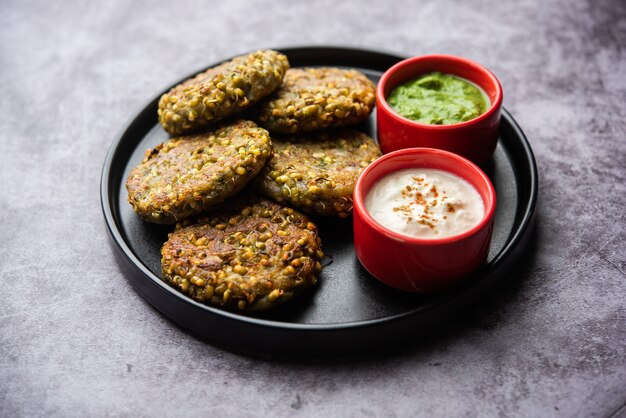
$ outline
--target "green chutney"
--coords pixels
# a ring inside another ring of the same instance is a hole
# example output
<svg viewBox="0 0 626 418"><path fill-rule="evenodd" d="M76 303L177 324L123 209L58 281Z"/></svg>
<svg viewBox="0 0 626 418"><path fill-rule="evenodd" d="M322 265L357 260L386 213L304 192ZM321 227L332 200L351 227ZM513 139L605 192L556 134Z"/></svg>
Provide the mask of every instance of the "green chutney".
<svg viewBox="0 0 626 418"><path fill-rule="evenodd" d="M475 118L486 112L490 105L489 99L484 91L472 83L459 77L439 72L433 72L422 75L416 79L404 83L393 89L387 100L392 109L401 115L409 119L426 124L441 125L453 124L467 121Z"/></svg>

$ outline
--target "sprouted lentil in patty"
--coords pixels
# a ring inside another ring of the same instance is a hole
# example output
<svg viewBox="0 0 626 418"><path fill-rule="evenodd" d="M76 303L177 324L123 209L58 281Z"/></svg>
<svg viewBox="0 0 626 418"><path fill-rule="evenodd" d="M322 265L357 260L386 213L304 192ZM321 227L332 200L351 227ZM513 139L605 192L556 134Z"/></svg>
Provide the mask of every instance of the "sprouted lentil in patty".
<svg viewBox="0 0 626 418"><path fill-rule="evenodd" d="M253 177L257 175L272 153L271 143L268 132L250 121L239 120L210 131L191 136L184 136L171 139L146 152L146 156L142 163L132 169L126 183L129 201L137 213L144 219L151 222L163 224L172 224L208 209L240 191Z"/></svg>
<svg viewBox="0 0 626 418"><path fill-rule="evenodd" d="M314 285L322 268L320 263L323 255L316 227L306 216L291 208L281 206L266 199L247 196L225 202L222 207L196 220L187 220L177 225L175 232L171 233L161 250L163 275L165 281L182 292L199 301L234 310L260 311L268 309L284 302Z"/></svg>
<svg viewBox="0 0 626 418"><path fill-rule="evenodd" d="M286 133L290 134L320 130L332 127L350 126L357 124L366 119L371 112L375 104L375 85L363 74L355 70L350 70L335 68L293 68L287 70L283 83L274 94L260 104L257 114L259 124L273 133Z"/></svg>
<svg viewBox="0 0 626 418"><path fill-rule="evenodd" d="M381 155L381 151L373 139L359 131L351 129L336 129L311 134L285 137L274 137L273 143L274 155L255 180L254 185L265 195L279 202L285 202L308 213L345 218L350 215L353 205L352 195L357 178L364 168Z"/></svg>
<svg viewBox="0 0 626 418"><path fill-rule="evenodd" d="M226 117L240 112L270 94L280 85L289 66L287 57L279 52L270 50L261 50L250 54L238 57L208 70L174 87L167 93L161 96L158 107L159 122L168 133L175 135L186 133Z"/></svg>

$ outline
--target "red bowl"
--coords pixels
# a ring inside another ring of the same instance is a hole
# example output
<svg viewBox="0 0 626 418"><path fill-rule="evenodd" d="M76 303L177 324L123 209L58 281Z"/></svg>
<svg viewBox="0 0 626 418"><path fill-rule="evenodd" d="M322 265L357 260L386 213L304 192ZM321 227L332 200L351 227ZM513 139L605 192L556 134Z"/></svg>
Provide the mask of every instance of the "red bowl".
<svg viewBox="0 0 626 418"><path fill-rule="evenodd" d="M492 156L497 143L503 95L501 85L493 73L481 65L465 58L448 55L428 55L406 59L389 68L382 76L377 87L377 123L378 141L384 153L411 147L426 147L446 150L461 155L477 164L483 164ZM482 88L490 99L491 105L485 113L469 121L447 125L431 125L413 121L398 114L391 108L386 99L390 93L396 86L416 78L420 75L434 71L451 74L469 80Z"/></svg>
<svg viewBox="0 0 626 418"><path fill-rule="evenodd" d="M488 254L492 233L496 201L495 191L488 177L474 164L461 156L445 151L427 148L410 148L388 153L371 164L360 174L355 187L353 217L354 229L354 244L357 257L368 272L381 281L391 286L402 290L414 292L430 292L442 290L456 283L483 264ZM367 211L364 201L372 186L381 178L393 172L416 167L439 169L452 173L469 182L479 193L485 205L485 214L481 221L474 227L460 234L442 238L415 238L396 233L380 225Z"/></svg>

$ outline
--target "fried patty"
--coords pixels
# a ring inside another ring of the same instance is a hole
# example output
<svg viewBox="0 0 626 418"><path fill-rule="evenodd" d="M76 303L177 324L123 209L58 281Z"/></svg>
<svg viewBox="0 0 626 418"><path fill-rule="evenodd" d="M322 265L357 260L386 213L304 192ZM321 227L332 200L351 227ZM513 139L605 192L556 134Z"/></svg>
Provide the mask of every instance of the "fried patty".
<svg viewBox="0 0 626 418"><path fill-rule="evenodd" d="M161 224L172 224L211 207L240 191L260 170L272 153L271 142L267 130L257 127L254 122L240 120L211 131L192 136L184 136L171 139L146 152L146 156L142 163L132 169L127 180L128 201L142 218L148 221Z"/></svg>
<svg viewBox="0 0 626 418"><path fill-rule="evenodd" d="M201 73L171 89L168 93L161 96L158 107L159 122L168 133L177 135L188 132L241 111L273 92L281 83L289 64L286 56L274 50L261 50L250 54L238 57Z"/></svg>
<svg viewBox="0 0 626 418"><path fill-rule="evenodd" d="M350 215L353 205L352 195L357 178L363 169L381 155L378 145L369 137L361 132L350 129L340 129L320 132L306 135L277 138L273 140L274 155L253 183L261 193L279 202L286 202L308 213L345 218Z"/></svg>
<svg viewBox="0 0 626 418"><path fill-rule="evenodd" d="M291 134L319 130L331 127L337 127L355 125L366 119L371 112L375 104L375 85L363 74L355 70L348 70L336 68L293 68L287 70L283 83L276 92L260 105L257 115L258 123L273 133L287 133Z"/></svg>
<svg viewBox="0 0 626 418"><path fill-rule="evenodd" d="M178 225L161 249L163 278L170 285L197 300L221 307L240 310L259 311L274 307L315 284L321 269L320 261L323 256L316 226L303 214L265 199L248 197L225 203L222 208L194 222L188 220Z"/></svg>

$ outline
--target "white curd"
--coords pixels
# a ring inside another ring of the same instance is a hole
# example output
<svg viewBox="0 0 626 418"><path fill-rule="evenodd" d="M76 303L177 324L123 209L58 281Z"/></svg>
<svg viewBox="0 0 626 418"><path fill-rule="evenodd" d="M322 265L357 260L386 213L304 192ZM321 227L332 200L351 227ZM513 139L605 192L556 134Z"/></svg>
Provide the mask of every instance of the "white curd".
<svg viewBox="0 0 626 418"><path fill-rule="evenodd" d="M414 168L396 172L383 177L374 185L365 198L366 209L377 222L387 229L406 236L418 238L441 238L456 235L469 230L480 222L484 215L485 210L483 201L477 190L465 180L447 171L425 168Z"/></svg>

